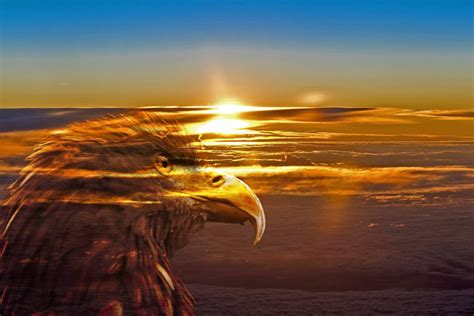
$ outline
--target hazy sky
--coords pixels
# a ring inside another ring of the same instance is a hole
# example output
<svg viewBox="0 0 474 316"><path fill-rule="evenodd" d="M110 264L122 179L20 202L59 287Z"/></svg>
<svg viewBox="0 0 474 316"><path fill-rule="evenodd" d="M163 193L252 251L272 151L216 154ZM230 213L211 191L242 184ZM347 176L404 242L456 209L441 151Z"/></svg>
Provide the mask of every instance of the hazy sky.
<svg viewBox="0 0 474 316"><path fill-rule="evenodd" d="M209 104L223 98L240 98L243 102L261 105L287 105L362 106L454 109L472 107L473 101L472 0L466 0L362 0L260 1L200 0L147 1L77 0L0 0L1 45L0 50L0 103L1 107L42 106L102 106L186 105Z"/></svg>

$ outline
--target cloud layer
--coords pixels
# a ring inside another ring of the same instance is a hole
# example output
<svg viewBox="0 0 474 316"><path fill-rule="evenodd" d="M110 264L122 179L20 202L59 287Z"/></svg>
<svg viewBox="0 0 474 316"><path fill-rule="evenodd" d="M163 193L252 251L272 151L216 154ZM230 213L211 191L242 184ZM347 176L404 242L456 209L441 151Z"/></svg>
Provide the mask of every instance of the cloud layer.
<svg viewBox="0 0 474 316"><path fill-rule="evenodd" d="M287 288L311 291L372 290L400 288L461 289L474 287L474 254L471 246L474 233L474 186L474 142L471 111L422 111L379 108L285 108L259 108L234 116L249 123L249 127L236 134L209 133L202 136L201 153L208 164L243 178L260 195L268 217L268 228L263 240L256 248L251 248L251 230L239 226L210 224L174 259L174 266L186 282L250 288ZM6 195L6 186L13 181L33 146L54 129L59 129L72 121L87 119L123 110L113 109L0 110L0 140L3 146L0 155L0 198ZM165 116L178 118L189 126L221 116L211 107L176 108L160 108ZM204 293L216 302L229 299L203 289ZM205 302L202 311L213 312ZM340 311L330 306L322 311ZM269 292L269 297L280 297L278 293ZM318 303L308 296L306 302ZM432 304L434 299L430 298L426 302Z"/></svg>

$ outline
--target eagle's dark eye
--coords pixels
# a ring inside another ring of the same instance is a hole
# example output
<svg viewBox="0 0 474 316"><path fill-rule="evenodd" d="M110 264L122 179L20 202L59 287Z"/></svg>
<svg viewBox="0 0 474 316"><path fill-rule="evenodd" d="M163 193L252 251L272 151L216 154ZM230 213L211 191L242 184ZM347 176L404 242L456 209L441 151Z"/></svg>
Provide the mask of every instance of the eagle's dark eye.
<svg viewBox="0 0 474 316"><path fill-rule="evenodd" d="M167 174L171 172L172 168L172 165L170 161L166 157L162 156L158 156L156 163L156 167L159 172L163 174Z"/></svg>

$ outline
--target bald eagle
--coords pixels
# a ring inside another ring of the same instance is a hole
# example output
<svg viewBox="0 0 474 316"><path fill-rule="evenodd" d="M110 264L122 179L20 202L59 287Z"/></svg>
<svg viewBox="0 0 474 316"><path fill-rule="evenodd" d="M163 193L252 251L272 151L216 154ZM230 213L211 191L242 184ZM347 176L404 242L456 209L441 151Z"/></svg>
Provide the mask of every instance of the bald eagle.
<svg viewBox="0 0 474 316"><path fill-rule="evenodd" d="M207 221L235 223L251 222L256 230L255 244L261 239L265 228L265 216L259 199L244 182L232 176L205 166L199 157L195 139L185 133L179 124L153 113L144 111L112 116L69 125L66 129L53 132L45 142L35 147L17 181L10 186L1 217L1 315L61 315L82 314L105 315L192 315L195 302L182 281L174 275L169 260L177 250L185 246L192 234L201 229Z"/></svg>

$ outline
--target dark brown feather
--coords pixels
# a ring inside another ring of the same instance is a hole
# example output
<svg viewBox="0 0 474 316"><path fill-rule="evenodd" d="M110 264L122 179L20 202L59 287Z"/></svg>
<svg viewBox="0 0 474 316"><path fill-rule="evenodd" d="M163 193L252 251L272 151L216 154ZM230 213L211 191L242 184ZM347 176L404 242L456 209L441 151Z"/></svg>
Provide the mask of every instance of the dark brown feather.
<svg viewBox="0 0 474 316"><path fill-rule="evenodd" d="M137 112L70 125L66 130L54 133L27 158L29 162L16 182L10 186L10 194L4 206L1 218L2 234L1 315L46 314L96 314L111 315L115 313L151 315L193 315L193 299L184 285L172 272L169 259L175 250L185 245L190 235L203 227L206 218L205 214L191 212L188 205L172 202L161 197L162 186L149 172L157 154L164 154L180 163L199 164L195 148L196 140L185 134L179 124L149 112Z"/></svg>

